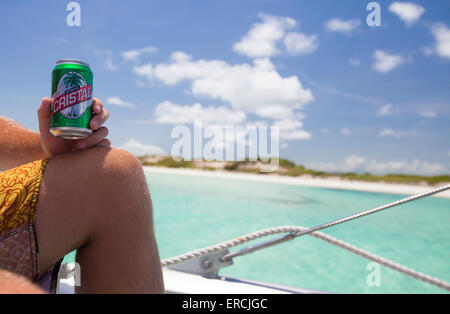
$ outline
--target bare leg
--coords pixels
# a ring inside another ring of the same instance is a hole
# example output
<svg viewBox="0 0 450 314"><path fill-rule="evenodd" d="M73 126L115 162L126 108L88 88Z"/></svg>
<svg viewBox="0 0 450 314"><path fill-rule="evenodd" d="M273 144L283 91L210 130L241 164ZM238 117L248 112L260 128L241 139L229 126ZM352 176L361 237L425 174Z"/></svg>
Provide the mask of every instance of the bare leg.
<svg viewBox="0 0 450 314"><path fill-rule="evenodd" d="M4 270L0 270L0 294L44 294L44 291L34 284L28 279L19 275Z"/></svg>
<svg viewBox="0 0 450 314"><path fill-rule="evenodd" d="M76 290L81 293L164 293L160 260L153 229L151 199L140 163L131 155L125 151L99 147L57 156L49 161L43 179L37 213L37 234L40 256L40 269L42 273L66 254L77 248L77 261L81 268L81 287Z"/></svg>

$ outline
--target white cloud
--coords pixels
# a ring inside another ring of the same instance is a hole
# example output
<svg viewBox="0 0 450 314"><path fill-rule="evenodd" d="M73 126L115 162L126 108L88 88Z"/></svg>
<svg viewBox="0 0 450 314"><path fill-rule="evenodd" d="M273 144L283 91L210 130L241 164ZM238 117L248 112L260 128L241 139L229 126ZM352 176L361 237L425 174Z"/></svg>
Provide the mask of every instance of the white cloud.
<svg viewBox="0 0 450 314"><path fill-rule="evenodd" d="M149 47L146 47L138 49L133 49L121 52L121 55L123 59L127 62L127 61L131 61L139 59L139 57L143 55L144 54L149 54L157 52L158 50L157 48L152 46L147 46Z"/></svg>
<svg viewBox="0 0 450 314"><path fill-rule="evenodd" d="M242 111L235 111L224 106L216 107L212 106L208 107L204 107L198 103L183 106L166 101L159 104L155 109L155 122L163 124L188 124L193 123L194 119L201 119L204 126L213 125L223 128L227 126L256 127L260 125L269 126L267 122L263 121L246 122L246 114ZM311 134L301 129L303 127L303 123L294 117L290 119L273 121L273 126L278 126L280 139L289 140L310 140ZM301 119L301 116L296 117Z"/></svg>
<svg viewBox="0 0 450 314"><path fill-rule="evenodd" d="M426 56L430 56L433 55L434 51L434 48L427 46L426 46L421 49L422 53Z"/></svg>
<svg viewBox="0 0 450 314"><path fill-rule="evenodd" d="M329 162L317 162L305 163L306 167L318 170L332 172L357 172L362 173L367 172L375 174L400 173L405 174L432 175L442 174L448 171L442 164L418 160L407 161L403 160L397 161L383 161L371 160L354 154L344 159L344 161L339 163Z"/></svg>
<svg viewBox="0 0 450 314"><path fill-rule="evenodd" d="M57 42L64 45L72 45L72 42L66 38L62 37L58 37L60 38L57 38Z"/></svg>
<svg viewBox="0 0 450 314"><path fill-rule="evenodd" d="M105 61L106 68L109 70L114 71L118 70L120 66L119 65L117 61L112 52L113 51L107 50L96 50L96 54L97 56Z"/></svg>
<svg viewBox="0 0 450 314"><path fill-rule="evenodd" d="M393 137L397 138L401 137L401 136L400 132L395 131L391 129L384 129L379 133L379 137Z"/></svg>
<svg viewBox="0 0 450 314"><path fill-rule="evenodd" d="M285 119L290 118L294 116L298 116L298 114L294 114L292 110L292 108L286 106L278 105L264 105L266 106L261 106L255 109L254 113L260 117L266 118L279 119Z"/></svg>
<svg viewBox="0 0 450 314"><path fill-rule="evenodd" d="M342 20L338 18L334 18L330 20L325 24L326 29L332 32L337 32L349 35L353 31L358 28L361 24L361 21L358 19Z"/></svg>
<svg viewBox="0 0 450 314"><path fill-rule="evenodd" d="M361 61L360 60L359 58L349 58L348 61L350 65L355 67L359 66Z"/></svg>
<svg viewBox="0 0 450 314"><path fill-rule="evenodd" d="M134 155L136 156L151 155L167 155L167 154L161 147L152 145L144 144L139 142L132 138L127 141L121 148L128 151Z"/></svg>
<svg viewBox="0 0 450 314"><path fill-rule="evenodd" d="M358 171L365 172L363 167L367 162L366 158L353 154L344 159L344 161L340 163L328 162L313 162L304 164L306 167L322 171L333 172L351 172Z"/></svg>
<svg viewBox="0 0 450 314"><path fill-rule="evenodd" d="M353 154L345 159L343 165L344 165L344 169L348 169L353 170L358 169L363 165L366 163L366 159L363 157Z"/></svg>
<svg viewBox="0 0 450 314"><path fill-rule="evenodd" d="M150 82L153 78L153 67L151 63L150 63L143 65L134 67L133 70L134 73L140 76L142 76L146 77Z"/></svg>
<svg viewBox="0 0 450 314"><path fill-rule="evenodd" d="M148 85L147 83L139 80L137 82L136 80L136 85L139 87L147 87Z"/></svg>
<svg viewBox="0 0 450 314"><path fill-rule="evenodd" d="M297 22L293 19L288 17L279 17L261 13L257 16L262 20L262 22L254 24L246 36L243 37L238 43L234 44L233 49L237 52L254 58L265 57L270 57L280 53L280 52L276 45L277 41L281 40L284 35L286 30L290 29L296 26Z"/></svg>
<svg viewBox="0 0 450 314"><path fill-rule="evenodd" d="M259 58L270 57L281 54L283 52L278 45L279 41L283 43L286 50L289 54L294 55L308 54L317 49L318 45L317 35L309 35L298 32L287 32L297 26L297 22L293 19L289 17L281 17L260 13L258 16L262 21L253 25L249 31L239 42L235 43L233 47L234 51L252 58Z"/></svg>
<svg viewBox="0 0 450 314"><path fill-rule="evenodd" d="M123 51L121 54L122 56L126 61L131 60L137 59L141 54L140 53L138 50L131 50L127 51Z"/></svg>
<svg viewBox="0 0 450 314"><path fill-rule="evenodd" d="M308 35L301 33L294 32L290 32L284 38L283 42L288 53L292 55L298 55L307 54L311 53L317 49L318 45L317 35Z"/></svg>
<svg viewBox="0 0 450 314"><path fill-rule="evenodd" d="M393 109L393 105L391 104L385 104L385 105L381 107L379 111L378 110L377 115L382 116L387 116L395 114L397 111Z"/></svg>
<svg viewBox="0 0 450 314"><path fill-rule="evenodd" d="M418 135L418 132L416 131L410 131L392 130L394 129L386 128L388 129L384 129L379 133L379 137L392 137L398 139L406 137Z"/></svg>
<svg viewBox="0 0 450 314"><path fill-rule="evenodd" d="M96 56L104 62L107 69L111 71L115 71L119 70L122 66L130 61L135 61L139 60L139 57L145 54L153 53L159 50L155 47L150 46L138 49L133 49L121 52L120 55L118 53L114 53L110 50L104 49L96 49L94 52Z"/></svg>
<svg viewBox="0 0 450 314"><path fill-rule="evenodd" d="M404 22L405 22L408 27L418 21L422 14L426 12L425 8L417 4L409 2L396 2L391 3L389 7L389 11L395 14Z"/></svg>
<svg viewBox="0 0 450 314"><path fill-rule="evenodd" d="M436 41L435 47L434 48L437 54L442 57L449 58L450 58L450 28L448 28L445 24L439 23L435 23L431 29L431 31Z"/></svg>
<svg viewBox="0 0 450 314"><path fill-rule="evenodd" d="M352 134L350 130L347 128L345 127L340 129L340 134L345 135L350 135Z"/></svg>
<svg viewBox="0 0 450 314"><path fill-rule="evenodd" d="M192 123L196 119L201 119L204 124L216 124L221 126L226 125L236 125L245 122L246 118L246 114L242 111L234 111L224 106L218 107L204 107L200 104L196 103L191 106L187 105L184 106L172 103L168 101L164 101L155 107L155 114L156 122L160 123L175 124L183 124Z"/></svg>
<svg viewBox="0 0 450 314"><path fill-rule="evenodd" d="M429 118L433 118L437 117L437 112L431 108L424 108L419 110L419 115L422 117Z"/></svg>
<svg viewBox="0 0 450 314"><path fill-rule="evenodd" d="M120 107L130 108L134 109L135 107L136 106L132 103L127 101L125 101L116 96L112 96L114 97L109 97L105 100L108 105L112 105Z"/></svg>
<svg viewBox="0 0 450 314"><path fill-rule="evenodd" d="M373 57L375 60L375 62L372 67L374 69L378 72L381 73L385 73L389 72L393 70L405 62L404 58L400 55L390 54L382 50L376 50L374 53Z"/></svg>
<svg viewBox="0 0 450 314"><path fill-rule="evenodd" d="M167 85L174 85L185 80L190 82L190 92L194 95L222 101L230 104L233 109L255 114L261 117L280 120L285 119L290 119L297 114L295 110L301 109L303 105L314 99L312 92L308 89L304 89L297 76L283 77L278 73L269 59L255 59L252 64L242 64L232 65L220 60L202 60L194 61L191 56L183 52L176 52L171 55L171 62L154 65L148 64L138 67L134 67L133 71L138 75L143 76L150 80L158 80Z"/></svg>
<svg viewBox="0 0 450 314"><path fill-rule="evenodd" d="M301 121L295 120L281 120L279 121L275 121L274 124L275 126L279 126L280 138L280 139L289 140L308 140L311 138L311 134L308 132L301 129L303 127L303 123Z"/></svg>
<svg viewBox="0 0 450 314"><path fill-rule="evenodd" d="M377 174L388 173L399 173L410 174L429 175L433 175L442 174L447 172L446 168L442 164L418 160L406 161L396 161L378 162L374 160L370 160L364 168L369 172Z"/></svg>

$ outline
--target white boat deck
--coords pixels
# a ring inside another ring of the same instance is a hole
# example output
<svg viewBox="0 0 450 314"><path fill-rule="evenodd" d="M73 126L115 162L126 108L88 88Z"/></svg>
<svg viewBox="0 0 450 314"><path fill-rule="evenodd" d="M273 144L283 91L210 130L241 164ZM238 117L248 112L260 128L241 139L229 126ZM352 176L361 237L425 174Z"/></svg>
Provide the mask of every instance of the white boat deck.
<svg viewBox="0 0 450 314"><path fill-rule="evenodd" d="M291 294L314 293L324 293L324 292L294 287L273 284L225 277L213 278L208 278L193 274L167 269L163 269L164 282L166 293L171 294ZM60 280L58 294L74 294L74 276L69 278Z"/></svg>

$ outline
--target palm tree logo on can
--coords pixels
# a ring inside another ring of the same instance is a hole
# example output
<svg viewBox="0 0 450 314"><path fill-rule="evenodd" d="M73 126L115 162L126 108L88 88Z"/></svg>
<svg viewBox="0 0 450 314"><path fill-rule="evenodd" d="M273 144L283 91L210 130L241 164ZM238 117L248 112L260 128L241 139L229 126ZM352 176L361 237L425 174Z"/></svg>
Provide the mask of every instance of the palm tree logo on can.
<svg viewBox="0 0 450 314"><path fill-rule="evenodd" d="M86 90L86 95L87 96L83 97L82 93L84 93L83 87L86 87L87 85L86 81L82 75L77 72L68 72L64 74L60 81L56 92L53 98L57 99L63 95L69 95L69 97L73 94L72 98L77 98L79 99L90 98L86 100L72 105L59 111L64 117L71 119L76 119L80 117L85 112L87 107L91 106L92 98L87 97L89 90ZM80 91L81 97L77 97L77 93L72 93Z"/></svg>

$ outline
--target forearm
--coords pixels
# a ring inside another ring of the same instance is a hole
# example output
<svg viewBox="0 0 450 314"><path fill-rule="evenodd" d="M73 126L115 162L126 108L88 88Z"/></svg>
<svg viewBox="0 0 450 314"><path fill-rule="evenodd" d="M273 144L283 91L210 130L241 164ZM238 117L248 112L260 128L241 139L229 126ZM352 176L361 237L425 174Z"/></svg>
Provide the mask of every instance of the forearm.
<svg viewBox="0 0 450 314"><path fill-rule="evenodd" d="M0 116L0 171L8 169L36 160L48 157L41 147L40 142L40 134L36 132L29 130L10 119Z"/></svg>

